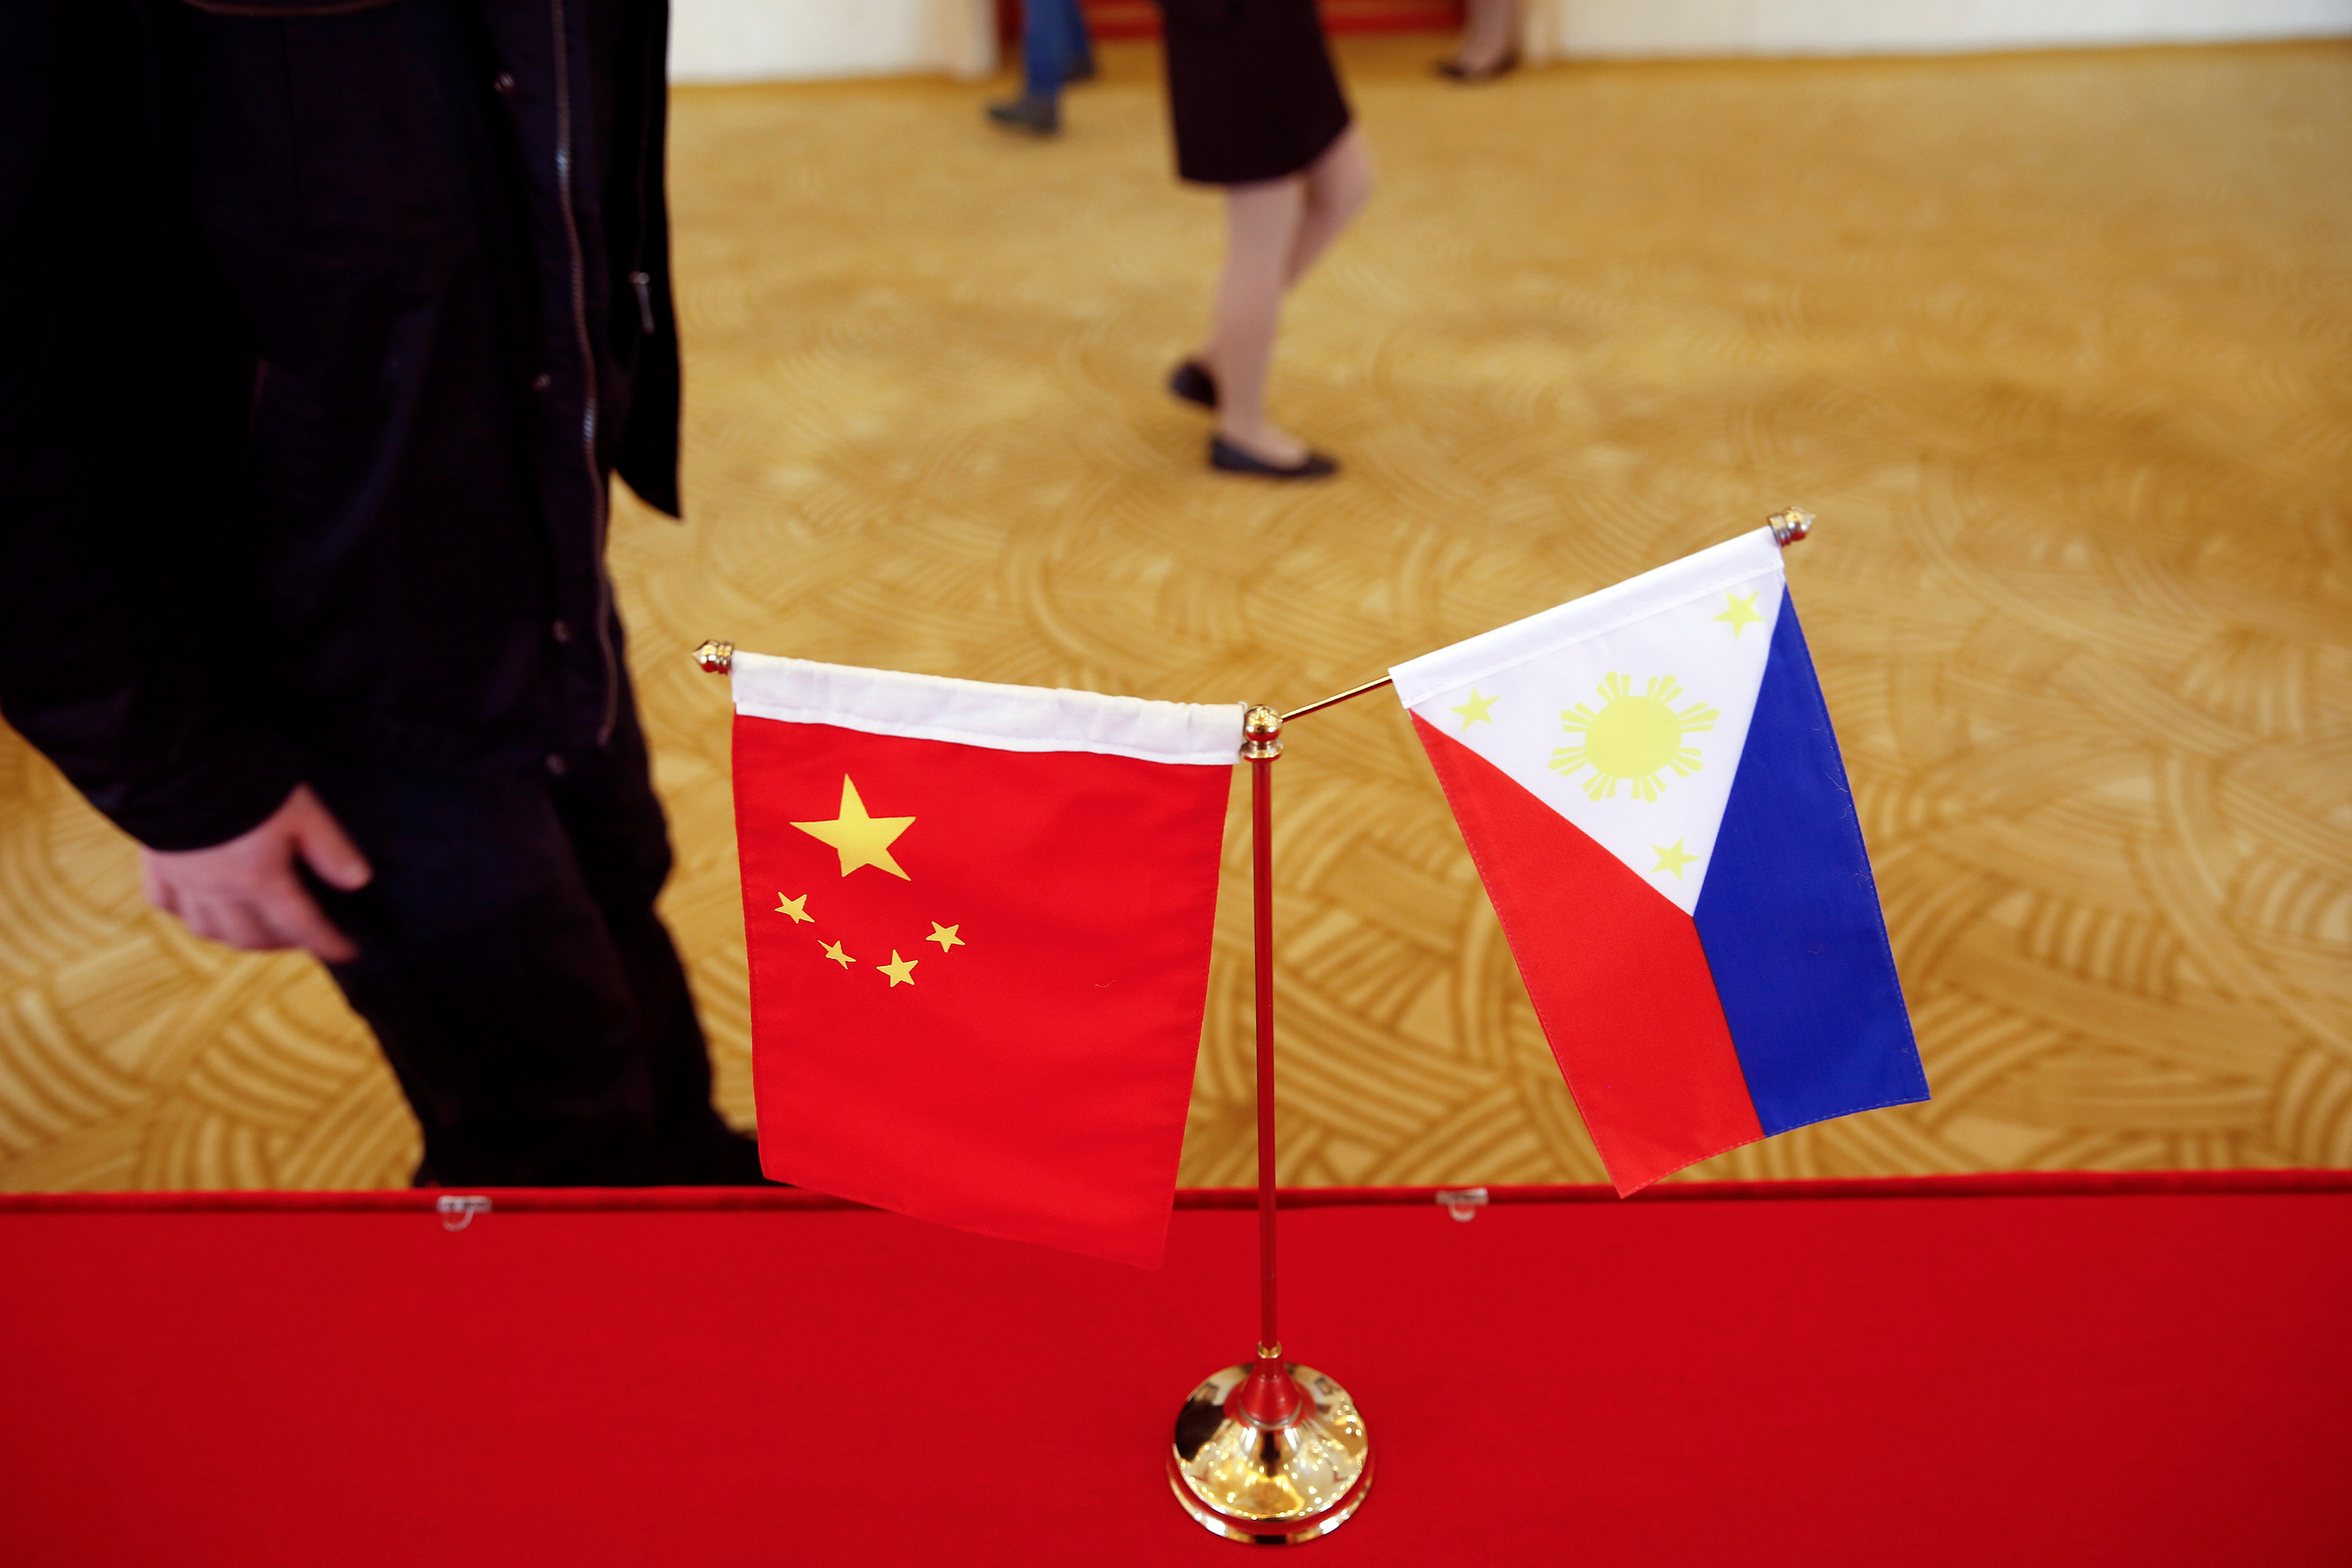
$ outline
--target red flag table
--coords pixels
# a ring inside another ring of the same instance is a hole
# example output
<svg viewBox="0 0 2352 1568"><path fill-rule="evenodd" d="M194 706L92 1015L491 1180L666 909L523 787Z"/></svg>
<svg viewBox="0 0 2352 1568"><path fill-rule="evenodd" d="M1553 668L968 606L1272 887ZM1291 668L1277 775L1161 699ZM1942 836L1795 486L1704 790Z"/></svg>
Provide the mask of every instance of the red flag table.
<svg viewBox="0 0 2352 1568"><path fill-rule="evenodd" d="M0 1198L0 1560L20 1568L83 1563L1216 1563L1251 1550L1210 1537L1170 1498L1161 1459L1179 1394L1252 1343L1255 1233L1251 1194L1188 1194L1159 1273L971 1236L790 1193L507 1193L454 1234L424 1193ZM2345 1564L2352 1542L2352 1179L2338 1172L2156 1177L2016 1177L1662 1189L1624 1203L1591 1189L1505 1190L1465 1225L1416 1193L1297 1194L1285 1220L1285 1305L1293 1353L1347 1382L1380 1445L1379 1480L1360 1518L1308 1550L1328 1563Z"/></svg>

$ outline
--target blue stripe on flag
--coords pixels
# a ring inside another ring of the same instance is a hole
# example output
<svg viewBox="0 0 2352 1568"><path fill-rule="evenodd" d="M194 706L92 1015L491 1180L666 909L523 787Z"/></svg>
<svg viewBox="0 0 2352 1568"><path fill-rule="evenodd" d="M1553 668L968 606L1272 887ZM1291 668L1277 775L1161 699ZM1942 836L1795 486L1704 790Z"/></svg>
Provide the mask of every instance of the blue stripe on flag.
<svg viewBox="0 0 2352 1568"><path fill-rule="evenodd" d="M1884 920L1839 751L1793 605L1783 600L1755 711L1695 918L1760 1124L1767 1135L1861 1110L1925 1100L1928 1091L1886 939Z"/></svg>

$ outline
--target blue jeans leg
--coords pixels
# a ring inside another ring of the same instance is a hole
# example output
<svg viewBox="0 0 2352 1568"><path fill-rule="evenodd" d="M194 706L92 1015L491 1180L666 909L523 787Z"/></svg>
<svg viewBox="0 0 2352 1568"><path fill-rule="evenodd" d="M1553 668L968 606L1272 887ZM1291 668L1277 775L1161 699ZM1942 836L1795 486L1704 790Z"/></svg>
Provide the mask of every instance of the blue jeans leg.
<svg viewBox="0 0 2352 1568"><path fill-rule="evenodd" d="M1067 79L1091 58L1090 46L1078 0L1025 0L1024 25L1024 97L1034 100L1056 100Z"/></svg>

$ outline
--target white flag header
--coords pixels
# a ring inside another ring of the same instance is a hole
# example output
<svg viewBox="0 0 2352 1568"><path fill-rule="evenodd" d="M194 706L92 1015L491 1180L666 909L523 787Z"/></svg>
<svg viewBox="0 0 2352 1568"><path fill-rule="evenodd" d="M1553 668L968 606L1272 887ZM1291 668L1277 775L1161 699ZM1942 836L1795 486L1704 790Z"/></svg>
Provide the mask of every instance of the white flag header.
<svg viewBox="0 0 2352 1568"><path fill-rule="evenodd" d="M928 739L1022 752L1089 752L1171 763L1230 766L1238 760L1244 706L1178 703L1066 689L1000 684L823 663L738 651L730 661L733 704L738 714L785 721L826 724L867 733Z"/></svg>

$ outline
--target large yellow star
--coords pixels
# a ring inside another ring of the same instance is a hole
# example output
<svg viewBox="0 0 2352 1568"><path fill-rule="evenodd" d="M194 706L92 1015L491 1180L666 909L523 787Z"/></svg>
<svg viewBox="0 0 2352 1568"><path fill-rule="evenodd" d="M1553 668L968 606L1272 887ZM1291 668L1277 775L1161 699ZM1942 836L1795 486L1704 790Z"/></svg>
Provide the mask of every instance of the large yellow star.
<svg viewBox="0 0 2352 1568"><path fill-rule="evenodd" d="M1447 710L1463 717L1462 732L1466 732L1472 724L1477 722L1492 722L1489 710L1499 698L1481 698L1474 686L1465 703Z"/></svg>
<svg viewBox="0 0 2352 1568"><path fill-rule="evenodd" d="M868 816L854 783L845 774L839 816L833 820L793 823L795 827L818 838L838 851L841 873L845 877L861 867L873 866L903 879L911 879L890 855L888 847L916 820L913 816L875 817Z"/></svg>
<svg viewBox="0 0 2352 1568"><path fill-rule="evenodd" d="M1652 847L1659 858L1657 866L1654 867L1652 875L1671 870L1680 880L1684 867L1696 863L1703 858L1684 853L1684 839L1678 838L1672 847Z"/></svg>
<svg viewBox="0 0 2352 1568"><path fill-rule="evenodd" d="M1729 624L1738 639L1747 625L1759 624L1765 618L1754 606L1759 593L1751 592L1743 597L1738 594L1727 592L1727 610L1711 619Z"/></svg>
<svg viewBox="0 0 2352 1568"><path fill-rule="evenodd" d="M775 911L789 916L794 923L813 923L814 918L804 911L808 895L804 894L797 898L788 898L779 892L780 904Z"/></svg>
<svg viewBox="0 0 2352 1568"><path fill-rule="evenodd" d="M891 963L875 965L888 976L890 988L894 988L902 984L912 984L912 971L920 961L903 959L893 948Z"/></svg>
<svg viewBox="0 0 2352 1568"><path fill-rule="evenodd" d="M835 942L823 943L825 950L824 957L829 960L835 962L845 970L851 967L855 962L854 958L845 952L841 943Z"/></svg>
<svg viewBox="0 0 2352 1568"><path fill-rule="evenodd" d="M961 924L950 926L932 921L932 933L924 939L939 942L944 953L953 947L969 944L959 935Z"/></svg>

